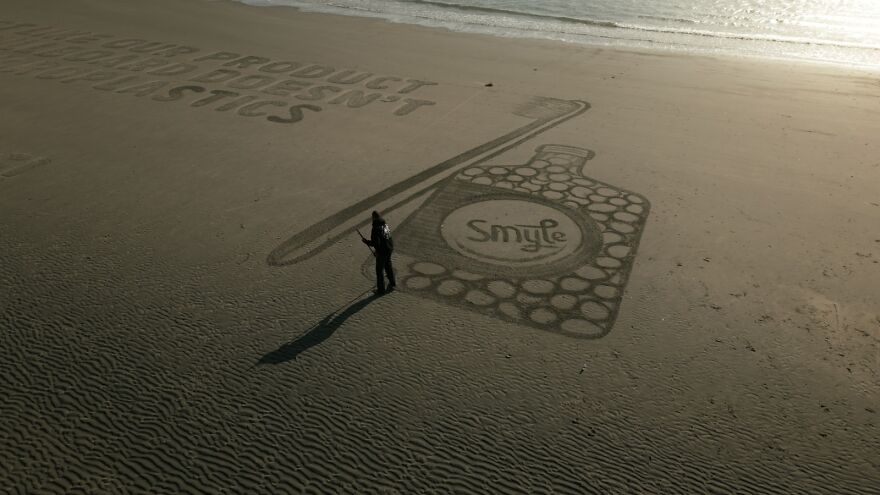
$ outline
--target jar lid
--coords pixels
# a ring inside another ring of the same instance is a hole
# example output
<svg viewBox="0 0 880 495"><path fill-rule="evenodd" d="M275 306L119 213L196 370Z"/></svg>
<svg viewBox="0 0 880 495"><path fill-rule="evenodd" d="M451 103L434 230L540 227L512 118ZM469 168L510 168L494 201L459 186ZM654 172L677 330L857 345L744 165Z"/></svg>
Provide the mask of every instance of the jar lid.
<svg viewBox="0 0 880 495"><path fill-rule="evenodd" d="M593 151L588 149L562 145L556 145L553 144L549 145L543 145L536 148L536 153L558 153L567 154L583 158L587 160L591 159L596 155Z"/></svg>

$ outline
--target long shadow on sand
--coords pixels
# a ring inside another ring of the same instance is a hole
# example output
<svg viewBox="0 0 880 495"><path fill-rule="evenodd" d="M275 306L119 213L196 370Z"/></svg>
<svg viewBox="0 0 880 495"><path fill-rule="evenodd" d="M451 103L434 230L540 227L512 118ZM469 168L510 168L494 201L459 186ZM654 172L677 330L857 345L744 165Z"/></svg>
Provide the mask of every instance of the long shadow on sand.
<svg viewBox="0 0 880 495"><path fill-rule="evenodd" d="M347 303L314 325L302 335L263 356L257 363L258 365L275 364L281 364L296 359L298 355L330 338L337 329L350 317L381 296L373 294L361 300L363 293L356 297L357 301Z"/></svg>

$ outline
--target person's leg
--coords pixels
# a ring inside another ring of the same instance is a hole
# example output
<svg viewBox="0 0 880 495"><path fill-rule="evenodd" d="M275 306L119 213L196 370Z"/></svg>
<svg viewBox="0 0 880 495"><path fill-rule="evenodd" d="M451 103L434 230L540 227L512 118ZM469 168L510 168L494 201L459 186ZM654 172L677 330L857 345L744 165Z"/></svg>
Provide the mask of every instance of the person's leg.
<svg viewBox="0 0 880 495"><path fill-rule="evenodd" d="M396 286L396 282L394 273L390 254L385 257L385 272L389 280L389 288L393 288Z"/></svg>
<svg viewBox="0 0 880 495"><path fill-rule="evenodd" d="M376 272L377 288L377 292L382 293L385 291L384 274L383 275L384 264L383 260L378 256L376 258Z"/></svg>

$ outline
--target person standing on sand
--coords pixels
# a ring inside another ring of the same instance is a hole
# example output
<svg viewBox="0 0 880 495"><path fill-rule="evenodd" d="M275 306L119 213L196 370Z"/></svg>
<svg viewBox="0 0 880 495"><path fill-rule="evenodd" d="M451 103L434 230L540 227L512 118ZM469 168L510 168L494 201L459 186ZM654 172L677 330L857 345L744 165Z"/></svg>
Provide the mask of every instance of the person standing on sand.
<svg viewBox="0 0 880 495"><path fill-rule="evenodd" d="M396 284L391 259L394 247L390 229L384 220L377 211L372 211L372 227L370 239L361 239L365 244L375 249L377 288L377 294L385 294L385 284L384 275L387 275L389 281L388 290L394 290Z"/></svg>

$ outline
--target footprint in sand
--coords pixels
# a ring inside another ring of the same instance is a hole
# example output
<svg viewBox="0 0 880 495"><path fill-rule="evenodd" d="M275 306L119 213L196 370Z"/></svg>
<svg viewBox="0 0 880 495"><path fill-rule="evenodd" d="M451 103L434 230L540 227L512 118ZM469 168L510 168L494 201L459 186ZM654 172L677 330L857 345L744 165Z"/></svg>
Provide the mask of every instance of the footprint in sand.
<svg viewBox="0 0 880 495"><path fill-rule="evenodd" d="M48 158L36 156L26 153L0 153L0 179L10 178L24 173L35 168L51 163Z"/></svg>

